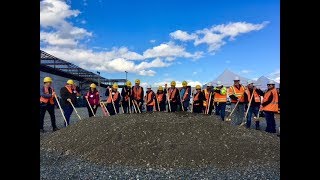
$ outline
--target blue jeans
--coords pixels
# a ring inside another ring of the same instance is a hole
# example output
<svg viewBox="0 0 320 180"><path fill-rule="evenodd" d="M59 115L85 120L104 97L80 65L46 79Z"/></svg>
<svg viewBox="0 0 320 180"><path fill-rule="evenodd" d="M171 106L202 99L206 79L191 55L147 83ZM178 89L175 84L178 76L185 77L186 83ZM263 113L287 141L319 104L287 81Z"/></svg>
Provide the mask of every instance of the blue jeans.
<svg viewBox="0 0 320 180"><path fill-rule="evenodd" d="M252 115L253 114L257 117L259 110L259 106L250 106L247 116L247 121L246 125L248 129L249 128L251 127ZM256 125L257 127L257 124Z"/></svg>
<svg viewBox="0 0 320 180"><path fill-rule="evenodd" d="M71 124L68 122L70 122L70 118L73 111L73 107L71 106L67 106L69 105L62 107L62 110L63 108L65 119L66 117L67 125ZM66 124L65 125L66 127Z"/></svg>
<svg viewBox="0 0 320 180"><path fill-rule="evenodd" d="M244 106L246 105L238 103L237 107L236 108L235 107L235 105L237 103L231 103L231 108L234 109L235 108L235 110L234 111L232 115L231 122L232 125L240 125L242 122L244 118Z"/></svg>
<svg viewBox="0 0 320 180"><path fill-rule="evenodd" d="M223 122L225 117L225 113L226 103L224 102L220 102L216 107L215 115L220 115L220 116L222 120Z"/></svg>
<svg viewBox="0 0 320 180"><path fill-rule="evenodd" d="M266 121L267 122L267 126L265 131L271 133L276 133L276 125L274 117L274 112L264 112Z"/></svg>

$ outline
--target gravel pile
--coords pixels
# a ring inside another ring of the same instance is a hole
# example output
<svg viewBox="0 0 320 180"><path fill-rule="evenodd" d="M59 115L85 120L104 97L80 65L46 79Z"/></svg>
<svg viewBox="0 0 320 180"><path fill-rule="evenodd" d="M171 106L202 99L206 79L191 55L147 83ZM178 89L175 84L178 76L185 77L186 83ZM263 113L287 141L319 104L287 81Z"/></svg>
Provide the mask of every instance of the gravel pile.
<svg viewBox="0 0 320 180"><path fill-rule="evenodd" d="M106 177L118 174L127 170L129 174L123 178L132 177L133 174L142 174L141 177L147 177L146 171L150 171L153 177L170 177L190 177L196 173L198 177L213 177L217 176L222 178L229 177L242 177L252 179L249 177L279 179L280 169L280 139L273 134L269 134L263 131L249 130L243 127L235 127L226 122L221 122L219 118L215 116L198 115L184 112L171 113L156 112L152 113L121 115L106 118L98 117L83 120L44 137L40 141L41 148L42 168L55 170L42 162L51 160L59 162L63 159L64 163L55 166L55 168L72 166L72 161L77 161L84 168L83 172L94 167L97 171L96 175ZM59 156L75 158L70 162Z"/></svg>

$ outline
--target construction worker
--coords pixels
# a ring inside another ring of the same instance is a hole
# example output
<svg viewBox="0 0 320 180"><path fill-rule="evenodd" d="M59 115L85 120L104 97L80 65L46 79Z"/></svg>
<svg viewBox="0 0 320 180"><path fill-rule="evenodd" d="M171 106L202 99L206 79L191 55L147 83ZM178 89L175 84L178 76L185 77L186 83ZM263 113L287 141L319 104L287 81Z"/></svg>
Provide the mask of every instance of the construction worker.
<svg viewBox="0 0 320 180"><path fill-rule="evenodd" d="M178 103L179 105L180 103L180 97L178 89L174 86L176 86L176 82L174 81L172 81L170 85L172 86L167 90L168 94L168 100L170 104L171 112L176 112L177 110ZM165 84L165 88L167 88L166 86Z"/></svg>
<svg viewBox="0 0 320 180"><path fill-rule="evenodd" d="M51 87L52 81L53 80L49 77L45 77L43 80L44 84L41 91L40 98L40 132L44 133L45 132L43 127L44 125L44 119L46 111L49 113L51 121L51 125L53 129L53 131L59 130L56 125L56 122L54 110L54 98L56 95L53 88Z"/></svg>
<svg viewBox="0 0 320 180"><path fill-rule="evenodd" d="M239 125L242 123L244 116L245 106L244 102L245 104L245 88L241 83L240 85L240 81L239 77L236 76L234 79L234 85L229 88L228 93L231 100L231 109L234 109L237 102L239 101L239 102L234 111L232 115L232 124L235 125Z"/></svg>
<svg viewBox="0 0 320 180"><path fill-rule="evenodd" d="M205 96L205 101L203 103L203 110L205 113L206 114L209 103L210 105L208 113L210 116L214 107L214 96L213 87L212 83L208 83L206 87L207 88L202 91L202 92ZM210 93L211 95L211 99L209 99L210 97Z"/></svg>
<svg viewBox="0 0 320 180"><path fill-rule="evenodd" d="M99 105L100 100L100 96L99 93L96 88L96 84L92 83L90 86L89 90L86 95L85 98L88 99L89 103L89 104L87 102L87 108L89 116L90 117L94 116L93 114L94 113L95 115L97 110L97 109ZM93 113L92 112L91 109L92 108L93 112ZM90 104L90 106L88 105ZM91 106L91 108L90 107Z"/></svg>
<svg viewBox="0 0 320 180"><path fill-rule="evenodd" d="M266 123L267 121L267 126L265 131L271 133L276 133L276 125L274 115L274 113L278 112L278 96L277 91L275 88L275 82L271 80L271 81L268 82L267 87L268 85L268 89L267 91L264 95L264 97L261 105L265 115Z"/></svg>
<svg viewBox="0 0 320 180"><path fill-rule="evenodd" d="M71 104L75 105L77 101L77 93L74 88L74 81L70 79L69 78L66 85L60 89L61 101L61 105L64 113L65 119L66 117L67 124L65 124L65 126L69 125L71 115L73 111L73 108Z"/></svg>
<svg viewBox="0 0 320 180"><path fill-rule="evenodd" d="M121 99L121 96L119 92L118 91L118 84L116 83L114 83L111 89L109 86L107 87L105 95L107 96L107 106L106 106L108 111L110 115L114 115L119 113L119 103Z"/></svg>
<svg viewBox="0 0 320 180"><path fill-rule="evenodd" d="M220 116L223 122L225 117L225 113L227 98L227 91L226 86L225 88L221 82L222 81L217 81L217 86L213 89L215 93L214 98L214 103L216 107L215 114L216 115L220 115Z"/></svg>
<svg viewBox="0 0 320 180"><path fill-rule="evenodd" d="M155 100L156 98L155 94L151 89L151 85L149 85L148 84L145 98L146 106L146 111L148 112L152 112L152 111L156 109L154 108L156 104Z"/></svg>
<svg viewBox="0 0 320 180"><path fill-rule="evenodd" d="M140 86L140 81L141 80L137 79L135 81L135 86L132 87L132 97L131 97L133 105L135 105L137 109L138 107L140 110L140 112L142 112L142 108L143 102L144 92L143 87ZM137 110L138 112L138 109Z"/></svg>
<svg viewBox="0 0 320 180"><path fill-rule="evenodd" d="M156 99L157 101L155 102L159 103L159 108L157 103L156 108L158 112L160 107L160 111L165 111L166 109L166 94L167 92L165 88L164 90L162 86L160 86L159 85L158 90L156 94Z"/></svg>
<svg viewBox="0 0 320 180"><path fill-rule="evenodd" d="M187 83L186 81L183 81L182 84L183 87L181 88L180 93L180 98L182 103L181 103L183 107L183 108L180 109L183 111L188 111L189 107L191 92L191 87L189 86L188 88Z"/></svg>
<svg viewBox="0 0 320 180"><path fill-rule="evenodd" d="M248 80L247 84L247 88L245 92L247 97L246 101L249 103L251 98L251 96L252 98L252 100L248 111L247 118L246 127L249 128L251 127L252 112L257 118L259 110L261 104L260 99L261 101L261 96L265 95L264 94L263 91L258 88L257 89L254 85L253 87L253 82L250 80ZM256 130L260 130L259 122L257 119L255 122L255 126ZM252 92L253 94L253 98L252 96ZM249 106L249 105L250 104L246 105Z"/></svg>
<svg viewBox="0 0 320 180"><path fill-rule="evenodd" d="M123 107L124 113L129 113L131 111L132 103L131 101L130 103L130 107L129 106L129 100L132 95L132 88L131 88L132 86L131 81L127 81L126 84L126 85L123 89L122 87L121 96L123 97L122 101L122 105ZM130 109L129 111L129 107Z"/></svg>
<svg viewBox="0 0 320 180"><path fill-rule="evenodd" d="M193 113L202 113L203 107L203 101L205 101L205 97L203 93L202 91L201 93L201 87L200 85L196 85L196 92L193 96Z"/></svg>

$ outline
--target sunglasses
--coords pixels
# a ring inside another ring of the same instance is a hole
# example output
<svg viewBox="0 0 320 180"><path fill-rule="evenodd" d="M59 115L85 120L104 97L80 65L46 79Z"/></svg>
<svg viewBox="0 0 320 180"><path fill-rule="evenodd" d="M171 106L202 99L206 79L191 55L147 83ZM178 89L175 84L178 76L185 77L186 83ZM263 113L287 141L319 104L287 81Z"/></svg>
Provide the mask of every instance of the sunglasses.
<svg viewBox="0 0 320 180"><path fill-rule="evenodd" d="M202 90L200 89L195 89L198 90Z"/></svg>

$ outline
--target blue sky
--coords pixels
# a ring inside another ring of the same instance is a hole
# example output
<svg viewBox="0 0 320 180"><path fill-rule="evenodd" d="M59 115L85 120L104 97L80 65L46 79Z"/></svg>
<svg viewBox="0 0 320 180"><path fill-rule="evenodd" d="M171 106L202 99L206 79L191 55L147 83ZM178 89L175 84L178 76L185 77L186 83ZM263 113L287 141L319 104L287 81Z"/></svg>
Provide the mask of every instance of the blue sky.
<svg viewBox="0 0 320 180"><path fill-rule="evenodd" d="M128 78L132 81L138 77L143 83L157 85L174 80L179 81L188 80L193 85L198 83L202 84L211 81L228 68L232 71L248 78L257 78L264 75L279 81L280 77L280 0L256 1L243 0L239 1L204 1L160 0L156 1L148 0L132 1L116 0L79 0L75 1L45 0L40 2L41 48L51 54L65 60L69 61L93 72L101 71L101 75L107 78L125 78L125 70L129 71Z"/></svg>

